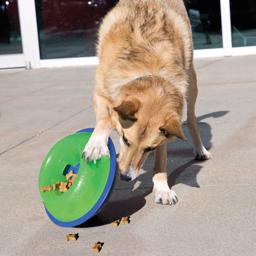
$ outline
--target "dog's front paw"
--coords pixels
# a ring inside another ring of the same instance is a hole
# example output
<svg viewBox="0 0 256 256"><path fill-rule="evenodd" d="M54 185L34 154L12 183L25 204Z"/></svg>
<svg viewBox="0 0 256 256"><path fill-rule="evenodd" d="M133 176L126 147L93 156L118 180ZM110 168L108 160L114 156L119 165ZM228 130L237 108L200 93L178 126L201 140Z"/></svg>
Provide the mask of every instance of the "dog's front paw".
<svg viewBox="0 0 256 256"><path fill-rule="evenodd" d="M169 205L174 205L178 202L178 198L175 192L168 187L167 181L154 181L154 189L153 189L155 196L155 202L158 203L165 205L171 204Z"/></svg>
<svg viewBox="0 0 256 256"><path fill-rule="evenodd" d="M212 157L211 153L208 151L203 147L204 148L198 149L196 151L196 155L195 159L199 161L203 161L211 159Z"/></svg>
<svg viewBox="0 0 256 256"><path fill-rule="evenodd" d="M83 151L83 155L85 159L89 161L90 160L94 161L94 163L103 156L109 156L109 150L107 144L107 140L104 138L100 136L98 136L92 135L92 136L86 145Z"/></svg>

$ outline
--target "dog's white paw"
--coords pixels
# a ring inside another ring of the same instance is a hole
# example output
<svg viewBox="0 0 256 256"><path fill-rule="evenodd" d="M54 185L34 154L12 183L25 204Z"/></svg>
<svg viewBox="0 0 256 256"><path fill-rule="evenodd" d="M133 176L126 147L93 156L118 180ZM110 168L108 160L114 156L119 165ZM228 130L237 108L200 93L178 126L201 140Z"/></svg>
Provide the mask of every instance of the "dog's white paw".
<svg viewBox="0 0 256 256"><path fill-rule="evenodd" d="M211 159L212 157L211 153L208 151L203 147L204 148L197 149L196 151L196 155L195 159L201 161L203 161Z"/></svg>
<svg viewBox="0 0 256 256"><path fill-rule="evenodd" d="M107 140L105 136L96 135L92 135L85 147L83 151L83 155L86 160L90 160L94 161L94 163L103 156L109 156L109 150L107 144Z"/></svg>
<svg viewBox="0 0 256 256"><path fill-rule="evenodd" d="M167 181L154 181L154 189L153 189L155 196L155 202L158 203L165 205L171 204L169 205L174 205L178 202L178 198L175 192L168 187Z"/></svg>

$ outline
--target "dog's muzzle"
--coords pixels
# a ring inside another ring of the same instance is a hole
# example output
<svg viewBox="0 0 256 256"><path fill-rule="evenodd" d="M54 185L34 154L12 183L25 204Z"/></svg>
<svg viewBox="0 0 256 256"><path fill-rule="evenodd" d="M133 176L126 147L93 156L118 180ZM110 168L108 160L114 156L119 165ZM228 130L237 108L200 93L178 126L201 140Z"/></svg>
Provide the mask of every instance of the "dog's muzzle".
<svg viewBox="0 0 256 256"><path fill-rule="evenodd" d="M130 168L128 172L122 172L121 170L120 175L121 180L127 181L128 182L136 179L138 175L138 173L135 169L131 168Z"/></svg>
<svg viewBox="0 0 256 256"><path fill-rule="evenodd" d="M120 173L122 174L120 174L120 179L124 181L127 181L128 182L132 180L132 178L125 174Z"/></svg>

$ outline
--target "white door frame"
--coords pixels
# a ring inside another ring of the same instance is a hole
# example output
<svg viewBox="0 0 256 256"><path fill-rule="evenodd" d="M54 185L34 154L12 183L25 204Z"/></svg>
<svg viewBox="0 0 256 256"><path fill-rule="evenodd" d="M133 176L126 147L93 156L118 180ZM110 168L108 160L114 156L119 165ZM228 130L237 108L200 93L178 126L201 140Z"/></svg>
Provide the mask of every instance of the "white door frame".
<svg viewBox="0 0 256 256"><path fill-rule="evenodd" d="M230 0L222 0L220 1L221 7L221 18L222 30L223 46L224 52L224 56L232 56L232 40L231 21L230 2Z"/></svg>
<svg viewBox="0 0 256 256"><path fill-rule="evenodd" d="M1 58L10 66L15 62L20 66L26 66L26 68L65 67L66 66L94 65L98 65L98 61L97 57L68 58L64 59L55 59L41 60L40 55L38 33L35 4L35 0L18 0L22 40L23 50L23 54L10 56L11 55L1 56L0 59L0 68L1 66ZM221 57L226 56L235 56L252 54L256 54L256 46L250 47L232 47L231 15L230 10L230 0L220 0L222 27L222 32L223 48L199 50L195 50L195 58Z"/></svg>
<svg viewBox="0 0 256 256"><path fill-rule="evenodd" d="M232 38L231 23L231 19L230 0L220 0L221 14L221 21L223 48L197 50L196 49L194 54L195 58L203 58L220 57L224 57L245 55L249 55L256 54L256 46L250 47L232 47ZM85 57L83 58L76 58L60 59L40 60L40 67L61 67L67 66L90 65L97 65L99 60L95 57Z"/></svg>
<svg viewBox="0 0 256 256"><path fill-rule="evenodd" d="M0 68L13 68L26 67L27 69L34 68L40 68L40 60L37 25L35 6L35 0L17 0L18 4L19 21L20 25L21 38L23 53L17 54L12 54L0 55Z"/></svg>
<svg viewBox="0 0 256 256"><path fill-rule="evenodd" d="M0 69L11 68L16 68L25 67L25 58L24 54L20 53L22 54L0 54Z"/></svg>
<svg viewBox="0 0 256 256"><path fill-rule="evenodd" d="M33 0L18 0L19 12L20 18L20 22L22 38L23 51L25 58L25 64L26 68L30 69L31 68L39 68L40 66L40 59L39 42L38 38L37 21L36 16L35 1Z"/></svg>
<svg viewBox="0 0 256 256"><path fill-rule="evenodd" d="M232 46L232 42L231 17L230 0L220 0L221 12L222 34L223 48L213 49L199 50L195 50L195 58L199 58L218 57L229 57L234 56L251 55L256 54L256 46L244 47L234 47Z"/></svg>

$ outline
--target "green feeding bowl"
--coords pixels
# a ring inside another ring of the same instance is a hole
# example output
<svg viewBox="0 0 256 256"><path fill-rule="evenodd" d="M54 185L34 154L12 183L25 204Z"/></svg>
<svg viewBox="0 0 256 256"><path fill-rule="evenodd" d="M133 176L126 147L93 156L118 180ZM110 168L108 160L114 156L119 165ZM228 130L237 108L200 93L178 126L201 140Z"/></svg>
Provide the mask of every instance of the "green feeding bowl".
<svg viewBox="0 0 256 256"><path fill-rule="evenodd" d="M71 227L78 226L97 214L109 196L115 179L116 167L116 154L113 142L109 139L108 144L110 155L97 160L96 165L93 161L87 162L82 156L82 152L94 129L86 129L74 134L67 136L55 144L45 158L40 169L39 182L39 188L41 197L46 211L50 219L57 225L65 227ZM63 193L58 191L42 192L41 187L63 181L66 182L66 174L71 171L77 174L77 176L73 184L67 192Z"/></svg>

